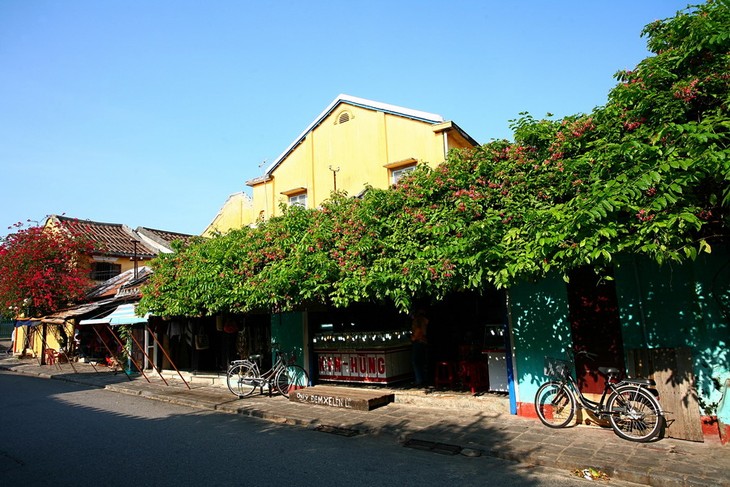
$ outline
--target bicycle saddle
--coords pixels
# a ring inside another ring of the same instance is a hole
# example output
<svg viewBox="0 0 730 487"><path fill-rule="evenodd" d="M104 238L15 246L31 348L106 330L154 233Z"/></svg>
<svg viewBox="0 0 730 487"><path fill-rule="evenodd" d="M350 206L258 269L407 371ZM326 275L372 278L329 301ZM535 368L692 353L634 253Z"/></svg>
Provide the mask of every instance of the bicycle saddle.
<svg viewBox="0 0 730 487"><path fill-rule="evenodd" d="M249 360L257 361L261 359L262 357L262 355L260 354L249 355Z"/></svg>
<svg viewBox="0 0 730 487"><path fill-rule="evenodd" d="M606 376L611 377L618 376L622 373L621 372L618 368L612 367L598 367L599 372Z"/></svg>

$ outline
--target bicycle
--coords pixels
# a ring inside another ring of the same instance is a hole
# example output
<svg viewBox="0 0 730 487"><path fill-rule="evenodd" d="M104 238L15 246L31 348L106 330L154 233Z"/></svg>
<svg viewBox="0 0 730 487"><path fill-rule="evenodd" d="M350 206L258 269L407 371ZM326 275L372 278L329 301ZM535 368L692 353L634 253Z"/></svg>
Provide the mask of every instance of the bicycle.
<svg viewBox="0 0 730 487"><path fill-rule="evenodd" d="M607 419L616 434L627 441L648 442L658 437L663 433L664 421L664 414L659 403L650 388L656 385L652 379L619 379L621 374L618 368L610 367L598 367L598 371L606 378L604 389L599 401L595 402L584 397L571 373L573 361L546 358L544 373L554 379L541 385L536 394L535 407L538 417L544 425L553 428L564 428L573 420L577 406L587 410L602 419ZM595 355L585 352L578 352L590 357Z"/></svg>
<svg viewBox="0 0 730 487"><path fill-rule="evenodd" d="M275 349L276 360L270 369L262 373L259 365L263 355L251 355L248 359L232 361L226 373L227 386L232 393L240 398L249 396L258 388L262 395L267 388L270 398L275 387L281 395L288 398L291 390L303 388L309 386L309 378L307 372L301 367L293 363L294 358L286 360L281 352Z"/></svg>

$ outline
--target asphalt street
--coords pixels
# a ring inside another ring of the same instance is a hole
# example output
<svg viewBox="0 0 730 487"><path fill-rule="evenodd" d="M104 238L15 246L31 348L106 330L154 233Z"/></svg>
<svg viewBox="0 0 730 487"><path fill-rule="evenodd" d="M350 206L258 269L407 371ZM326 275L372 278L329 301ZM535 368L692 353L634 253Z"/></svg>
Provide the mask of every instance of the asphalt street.
<svg viewBox="0 0 730 487"><path fill-rule="evenodd" d="M467 456L442 454L405 447L388 437L364 435L348 437L284 425L249 417L229 415L161 402L67 382L0 372L0 408L3 412L0 446L0 475L3 485L106 486L165 485L283 485L298 486L321 485L388 485L411 486L440 485L468 486L475 485L578 486L586 483L569 472L520 464L485 456L472 458ZM613 481L612 485L630 485Z"/></svg>

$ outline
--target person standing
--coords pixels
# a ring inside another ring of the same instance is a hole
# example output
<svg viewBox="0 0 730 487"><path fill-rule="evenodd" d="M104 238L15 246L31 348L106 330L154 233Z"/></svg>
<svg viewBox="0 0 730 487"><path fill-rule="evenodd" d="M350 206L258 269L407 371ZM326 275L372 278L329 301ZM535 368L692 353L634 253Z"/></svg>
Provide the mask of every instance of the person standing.
<svg viewBox="0 0 730 487"><path fill-rule="evenodd" d="M426 376L428 352L427 330L429 321L423 310L418 310L414 315L412 321L412 332L411 336L412 346L412 362L414 373L415 386L419 387L426 384Z"/></svg>
<svg viewBox="0 0 730 487"><path fill-rule="evenodd" d="M15 345L16 337L16 332L17 328L14 324L11 334L11 341L9 350L7 352L8 355L13 355L15 351L14 349Z"/></svg>

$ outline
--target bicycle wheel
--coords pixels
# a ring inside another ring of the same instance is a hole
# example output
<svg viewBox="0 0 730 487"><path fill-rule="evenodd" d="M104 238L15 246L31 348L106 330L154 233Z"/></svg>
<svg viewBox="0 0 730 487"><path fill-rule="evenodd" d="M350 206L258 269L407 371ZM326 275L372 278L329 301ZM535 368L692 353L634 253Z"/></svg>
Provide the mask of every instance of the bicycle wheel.
<svg viewBox="0 0 730 487"><path fill-rule="evenodd" d="M301 367L297 365L289 365L279 371L275 379L276 387L283 396L289 397L290 391L303 388L309 386L309 378L307 372Z"/></svg>
<svg viewBox="0 0 730 487"><path fill-rule="evenodd" d="M256 389L258 374L254 366L250 364L236 364L229 368L226 375L227 385L229 389L232 393L240 398L250 395Z"/></svg>
<svg viewBox="0 0 730 487"><path fill-rule="evenodd" d="M570 423L574 418L576 407L576 401L570 389L560 382L552 381L543 384L538 390L535 399L535 408L538 416L542 423L547 426L553 428L559 428L564 427Z"/></svg>
<svg viewBox="0 0 730 487"><path fill-rule="evenodd" d="M659 435L664 423L664 419L658 402L648 390L629 385L624 385L618 387L611 395L606 403L609 414L609 420L613 429L618 436L629 441L644 442L650 441Z"/></svg>

